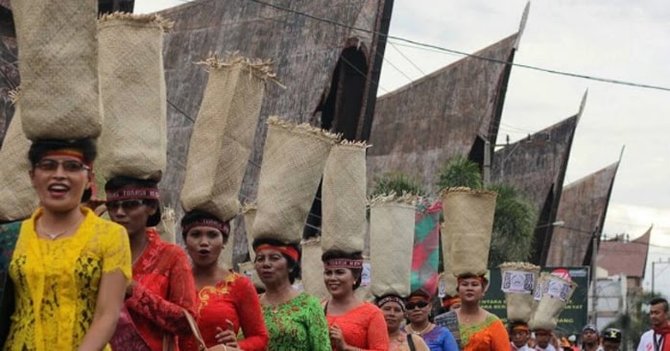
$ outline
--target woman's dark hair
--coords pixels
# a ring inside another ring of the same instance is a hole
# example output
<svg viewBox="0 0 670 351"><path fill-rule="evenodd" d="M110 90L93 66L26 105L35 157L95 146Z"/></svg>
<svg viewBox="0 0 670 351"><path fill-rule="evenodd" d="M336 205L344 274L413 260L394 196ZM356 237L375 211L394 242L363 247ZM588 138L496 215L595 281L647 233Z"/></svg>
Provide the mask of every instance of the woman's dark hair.
<svg viewBox="0 0 670 351"><path fill-rule="evenodd" d="M207 212L199 210L194 210L186 213L182 218L180 223L182 230L182 237L186 242L187 231L183 230L193 223L200 220L212 220L220 222L227 229L223 233L223 240L225 244L229 238L230 226L230 221L223 222L217 217Z"/></svg>
<svg viewBox="0 0 670 351"><path fill-rule="evenodd" d="M322 262L325 263L330 260L335 259L339 259L362 260L363 258L361 252L348 253L344 251L340 250L328 250L322 254ZM362 275L362 268L346 268L351 271L355 279L355 282L353 288L355 291L361 285Z"/></svg>
<svg viewBox="0 0 670 351"><path fill-rule="evenodd" d="M276 239L266 238L258 238L253 241L252 246L255 251L258 246L262 245L281 246L287 246L291 247L297 251L300 258L301 256L300 244L291 243L287 243ZM287 265L289 272L289 281L292 285L296 279L301 279L301 269L300 262L297 262L292 258L287 255L282 253L282 255L287 261Z"/></svg>
<svg viewBox="0 0 670 351"><path fill-rule="evenodd" d="M105 192L113 192L127 187L148 188L157 188L159 182L149 179L141 179L124 176L116 176L105 183ZM156 209L156 212L147 219L146 227L152 227L158 225L161 220L161 212L159 200L149 199L143 199L145 204Z"/></svg>
<svg viewBox="0 0 670 351"><path fill-rule="evenodd" d="M28 154L28 159L33 166L37 163L49 152L67 149L76 150L82 152L84 162L91 165L95 160L97 156L97 147L95 141L92 139L88 139L66 140L46 139L44 140L37 140L32 142Z"/></svg>

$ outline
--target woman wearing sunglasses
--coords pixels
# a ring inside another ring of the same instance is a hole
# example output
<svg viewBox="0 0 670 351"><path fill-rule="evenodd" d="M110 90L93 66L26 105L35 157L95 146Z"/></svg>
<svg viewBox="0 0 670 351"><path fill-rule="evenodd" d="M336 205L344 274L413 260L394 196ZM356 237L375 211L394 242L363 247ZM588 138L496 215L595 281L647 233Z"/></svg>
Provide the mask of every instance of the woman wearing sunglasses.
<svg viewBox="0 0 670 351"><path fill-rule="evenodd" d="M324 282L331 297L326 303L324 309L328 323L332 350L339 351L370 350L379 351L387 351L389 347L389 342L386 323L383 314L379 308L371 303L360 300L354 293L361 283L363 262L362 255L358 253L348 253L337 250L325 251L321 258L324 264Z"/></svg>
<svg viewBox="0 0 670 351"><path fill-rule="evenodd" d="M130 242L132 257L133 280L126 290L125 301L116 331L111 341L114 350L148 350L159 351L168 346L176 347L175 335L187 335L190 331L188 321L183 312L184 308L191 313L195 313L195 286L191 272L191 266L185 253L179 246L162 241L154 226L158 225L161 219L157 181L118 176L109 180L105 186L107 200L106 205L110 219L126 228Z"/></svg>
<svg viewBox="0 0 670 351"><path fill-rule="evenodd" d="M458 351L458 346L454 337L446 328L437 325L431 322L429 318L432 306L430 302L431 298L430 294L422 289L418 289L410 294L405 305L407 318L409 323L405 328L406 333L415 334L421 336L428 346L431 351Z"/></svg>
<svg viewBox="0 0 670 351"><path fill-rule="evenodd" d="M67 141L59 140L37 140L31 145L28 156L32 167L30 175L33 186L40 201L40 206L30 218L22 222L18 240L10 263L9 272L15 291L16 307L12 315L9 335L3 350L108 350L107 344L115 330L123 300L125 288L131 277L131 261L128 237L123 227L98 217L90 210L80 205L85 191L89 190L93 179L91 168L96 155L95 143L89 139Z"/></svg>
<svg viewBox="0 0 670 351"><path fill-rule="evenodd" d="M181 221L182 235L193 264L193 272L197 293L197 323L207 347L213 347L217 345L225 345L228 349L233 348L249 351L265 351L268 343L268 333L265 326L258 296L252 282L245 276L222 267L217 263L229 236L230 226L229 221L224 221L206 212L195 210L186 214ZM180 338L180 351L199 351L199 345L193 337ZM238 333L241 329L244 335L244 339L238 340Z"/></svg>
<svg viewBox="0 0 670 351"><path fill-rule="evenodd" d="M405 315L405 304L402 298L396 295L390 294L383 296L377 300L377 305L383 312L386 323L390 342L389 351L429 351L429 348L420 336L413 334L409 334L401 328Z"/></svg>

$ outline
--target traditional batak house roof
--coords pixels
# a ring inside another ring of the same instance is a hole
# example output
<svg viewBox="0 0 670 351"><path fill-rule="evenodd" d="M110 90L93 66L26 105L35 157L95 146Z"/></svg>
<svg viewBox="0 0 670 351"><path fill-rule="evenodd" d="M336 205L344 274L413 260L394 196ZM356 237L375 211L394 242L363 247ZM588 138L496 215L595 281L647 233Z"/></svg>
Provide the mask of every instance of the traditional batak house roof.
<svg viewBox="0 0 670 351"><path fill-rule="evenodd" d="M546 260L553 229L551 225L555 220L561 194L562 186L567 166L575 130L586 100L585 94L577 114L514 143L508 145L494 153L491 174L491 182L510 185L521 191L537 210L538 218L531 262L541 266L545 265Z"/></svg>
<svg viewBox="0 0 670 351"><path fill-rule="evenodd" d="M269 59L274 60L277 77L285 89L271 83L267 89L255 137L254 146L243 184L241 202L255 199L266 130L266 118L272 114L296 122L309 122L316 126L342 133L349 139L368 139L380 70L393 1L387 0L242 1L232 0L198 0L159 12L162 16L175 22L173 29L166 34L164 53L168 102L168 164L167 171L161 183L164 203L180 211L177 192L183 181L190 135L194 120L197 116L207 78L206 70L195 64L214 53L221 54L237 52L246 57ZM236 240L236 252L246 252L245 240ZM328 19L330 23L307 17L302 14ZM240 226L236 236L245 237Z"/></svg>
<svg viewBox="0 0 670 351"><path fill-rule="evenodd" d="M455 156L465 156L483 166L486 142L496 140L511 68L508 63L513 62L527 14L527 7L523 17L520 31L482 50L378 98L373 121L370 142L373 146L368 150L368 182L371 186L375 178L390 172L400 172L416 179L429 191L437 191L435 184L440 171L447 161Z"/></svg>
<svg viewBox="0 0 670 351"><path fill-rule="evenodd" d="M618 236L611 240L602 241L598 249L597 260L597 266L605 269L610 276L615 275L626 275L628 282L627 286L630 288L642 288L641 283L645 275L645 268L647 264L649 244L651 235L652 227L650 227L643 235L632 241L623 240L623 236Z"/></svg>
<svg viewBox="0 0 670 351"><path fill-rule="evenodd" d="M610 197L619 163L615 162L607 167L565 186L561 198L556 220L563 223L559 226L555 226L551 243L547 265L552 266L574 266L591 265L591 258L593 247L593 235L601 232L604 224Z"/></svg>

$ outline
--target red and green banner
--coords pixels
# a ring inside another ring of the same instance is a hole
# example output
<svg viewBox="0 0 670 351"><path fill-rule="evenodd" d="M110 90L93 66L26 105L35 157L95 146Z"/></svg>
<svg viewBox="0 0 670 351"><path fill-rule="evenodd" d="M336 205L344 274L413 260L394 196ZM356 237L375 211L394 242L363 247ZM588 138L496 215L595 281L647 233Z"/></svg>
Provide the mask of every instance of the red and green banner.
<svg viewBox="0 0 670 351"><path fill-rule="evenodd" d="M429 199L422 199L417 206L415 221L415 236L412 263L411 286L412 291L422 288L430 293L435 294L437 290L438 278L439 251L440 233L440 216L442 209L441 201L437 200L431 203Z"/></svg>

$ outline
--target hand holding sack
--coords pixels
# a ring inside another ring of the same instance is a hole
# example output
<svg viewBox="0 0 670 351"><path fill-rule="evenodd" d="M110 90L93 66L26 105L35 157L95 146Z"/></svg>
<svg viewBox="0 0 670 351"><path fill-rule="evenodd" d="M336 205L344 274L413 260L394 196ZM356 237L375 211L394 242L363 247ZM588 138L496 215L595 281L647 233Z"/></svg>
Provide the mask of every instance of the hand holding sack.
<svg viewBox="0 0 670 351"><path fill-rule="evenodd" d="M557 325L559 316L571 298L577 286L576 283L569 281L555 275L547 273L542 273L538 287L539 291L535 292L535 298L539 299L530 319L529 326L532 330L537 329L553 330Z"/></svg>
<svg viewBox="0 0 670 351"><path fill-rule="evenodd" d="M8 127L0 153L0 163L2 166L0 169L0 197L4 200L0 202L0 221L5 222L9 222L28 218L38 206L39 200L32 185L29 173L32 167L27 157L31 142L26 137L22 129L21 122L21 107L16 103L16 109L13 117Z"/></svg>
<svg viewBox="0 0 670 351"><path fill-rule="evenodd" d="M25 134L30 140L49 139L67 140L72 139L97 138L101 132L101 117L98 78L98 45L96 37L96 23L98 8L98 0L63 0L55 1L33 0L12 1L12 10L16 31L22 91L22 123Z"/></svg>
<svg viewBox="0 0 670 351"><path fill-rule="evenodd" d="M507 319L510 321L521 321L526 323L530 320L533 309L533 293L537 284L540 267L524 262L506 262L499 266L502 278L501 289L505 294L507 309Z"/></svg>
<svg viewBox="0 0 670 351"><path fill-rule="evenodd" d="M100 60L100 82L104 113L103 130L100 139L100 152L98 166L98 171L106 181L117 176L158 180L165 171L167 159L166 92L162 53L164 32L171 27L171 23L164 20L159 15L137 15L120 13L102 16L99 22L98 29Z"/></svg>

